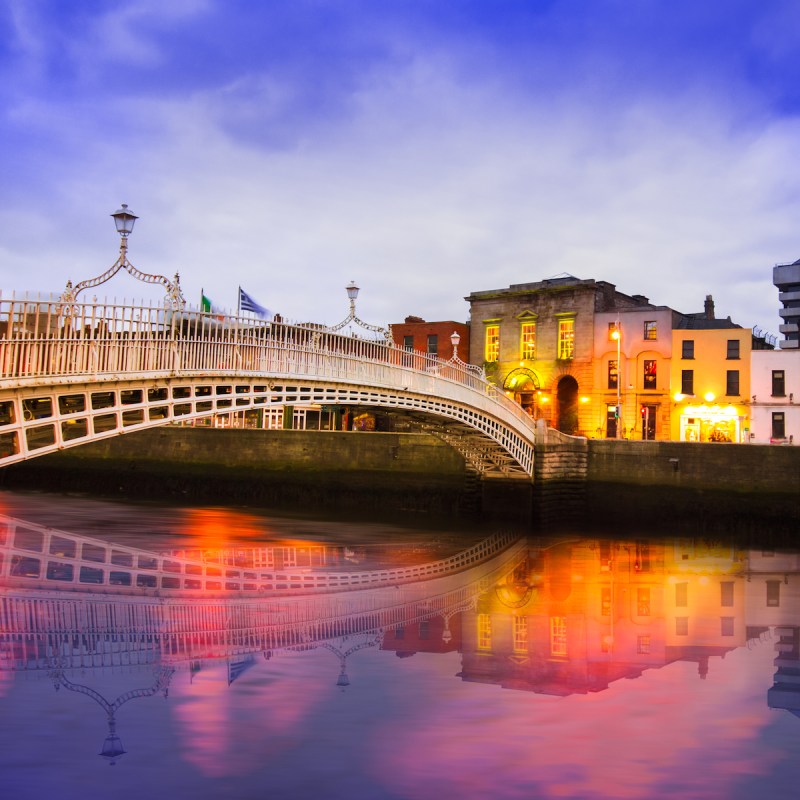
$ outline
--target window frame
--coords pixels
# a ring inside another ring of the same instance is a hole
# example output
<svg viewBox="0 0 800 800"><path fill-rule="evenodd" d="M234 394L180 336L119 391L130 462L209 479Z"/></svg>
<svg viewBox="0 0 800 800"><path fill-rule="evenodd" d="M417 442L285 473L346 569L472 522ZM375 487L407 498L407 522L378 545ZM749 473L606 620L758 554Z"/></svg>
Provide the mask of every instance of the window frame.
<svg viewBox="0 0 800 800"><path fill-rule="evenodd" d="M557 317L557 360L570 360L574 358L575 346L575 316L567 316Z"/></svg>
<svg viewBox="0 0 800 800"><path fill-rule="evenodd" d="M608 360L607 375L607 389L612 390L616 390L619 385L619 375L618 362L616 358Z"/></svg>
<svg viewBox="0 0 800 800"><path fill-rule="evenodd" d="M655 341L658 339L657 330L657 320L645 320L643 323L643 340L648 341Z"/></svg>
<svg viewBox="0 0 800 800"><path fill-rule="evenodd" d="M681 394L688 396L694 396L694 369L681 371Z"/></svg>
<svg viewBox="0 0 800 800"><path fill-rule="evenodd" d="M695 356L695 339L682 339L682 354L681 356L682 360L694 360Z"/></svg>
<svg viewBox="0 0 800 800"><path fill-rule="evenodd" d="M726 370L726 396L731 397L736 397L740 396L740 370L736 369L737 370Z"/></svg>
<svg viewBox="0 0 800 800"><path fill-rule="evenodd" d="M737 339L729 339L727 341L726 360L741 360L741 342Z"/></svg>
<svg viewBox="0 0 800 800"><path fill-rule="evenodd" d="M530 320L526 320L520 323L520 356L521 360L534 360L536 356L536 321Z"/></svg>
<svg viewBox="0 0 800 800"><path fill-rule="evenodd" d="M779 370L771 370L772 379L771 388L771 396L776 397L785 397L786 395L785 370L781 369Z"/></svg>
<svg viewBox="0 0 800 800"><path fill-rule="evenodd" d="M500 349L500 327L499 323L491 323L485 325L484 338L484 355L486 363L494 363L499 361Z"/></svg>
<svg viewBox="0 0 800 800"><path fill-rule="evenodd" d="M645 359L643 362L643 383L642 385L644 390L657 390L657 359Z"/></svg>

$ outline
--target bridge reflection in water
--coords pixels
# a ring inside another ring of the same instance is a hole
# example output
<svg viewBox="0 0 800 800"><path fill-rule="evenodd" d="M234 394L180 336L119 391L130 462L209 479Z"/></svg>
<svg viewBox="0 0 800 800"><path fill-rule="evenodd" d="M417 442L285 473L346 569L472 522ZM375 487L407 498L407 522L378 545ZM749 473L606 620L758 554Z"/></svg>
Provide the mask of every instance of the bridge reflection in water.
<svg viewBox="0 0 800 800"><path fill-rule="evenodd" d="M0 605L0 670L59 688L89 697L77 713L88 715L91 700L105 712L109 728L102 752L113 764L125 751L115 729L116 713L130 701L164 694L180 680L181 692L191 694L196 676L222 668L227 678L217 689L231 693L250 685L251 701L258 708L258 677L286 660L295 668L313 653L328 660L330 677L307 692L359 685L350 668L366 651L460 659L460 681L561 698L603 692L617 683L675 663L691 664L697 681L712 677L727 655L757 649L774 651L771 671L763 676L762 704L800 714L800 557L797 553L749 551L716 541L685 539L663 542L594 538L517 540L501 535L447 559L380 569L363 568L347 572L323 563L305 572L252 566L267 559L262 547L236 551L250 568L227 564L222 571L240 572L217 585L212 564L188 553L147 553L6 518ZM114 553L129 555L129 582L112 583ZM88 555L102 573L103 583L82 583L81 572ZM203 586L162 584L160 580L198 574ZM53 577L52 561L74 564L69 580ZM116 689L105 694L100 688L106 673L117 673ZM138 582L139 574L155 575L156 582ZM255 575L245 589L244 571ZM93 547L106 549L103 560Z"/></svg>

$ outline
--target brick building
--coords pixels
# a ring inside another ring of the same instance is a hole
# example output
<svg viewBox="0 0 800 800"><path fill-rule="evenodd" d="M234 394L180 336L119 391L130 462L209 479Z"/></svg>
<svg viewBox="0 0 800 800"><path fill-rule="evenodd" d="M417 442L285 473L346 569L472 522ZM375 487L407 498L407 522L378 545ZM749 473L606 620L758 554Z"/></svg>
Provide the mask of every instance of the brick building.
<svg viewBox="0 0 800 800"><path fill-rule="evenodd" d="M403 323L396 323L391 325L392 334L396 345L406 350L411 350L428 354L447 360L452 357L454 348L451 342L451 335L455 332L460 336L459 351L459 356L466 361L469 350L469 326L465 323L461 323L450 320L444 321L428 322L417 316L407 316Z"/></svg>

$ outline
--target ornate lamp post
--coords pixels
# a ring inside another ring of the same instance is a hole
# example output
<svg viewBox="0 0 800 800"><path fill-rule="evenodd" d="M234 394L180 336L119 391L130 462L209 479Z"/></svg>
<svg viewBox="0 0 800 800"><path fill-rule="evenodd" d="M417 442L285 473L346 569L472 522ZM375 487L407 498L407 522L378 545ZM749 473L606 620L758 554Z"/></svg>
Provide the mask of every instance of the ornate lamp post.
<svg viewBox="0 0 800 800"><path fill-rule="evenodd" d="M127 257L127 240L133 229L134 224L138 217L129 210L127 204L122 204L121 208L112 214L117 232L120 234L120 253L119 257L112 267L97 277L80 282L75 285L69 279L61 298L61 303L69 307L77 301L78 295L84 290L105 283L116 274L119 270L123 269L140 281L148 283L159 283L167 289L167 293L164 299L165 308L173 310L182 310L185 306L185 301L179 283L179 276L177 271L172 281L163 276L145 273L136 269Z"/></svg>
<svg viewBox="0 0 800 800"><path fill-rule="evenodd" d="M450 335L450 340L453 347L453 353L452 357L454 361L458 359L458 347L461 338L457 331L455 331Z"/></svg>
<svg viewBox="0 0 800 800"><path fill-rule="evenodd" d="M350 307L348 316L337 324L328 328L328 332L335 332L343 328L352 322L369 331L382 334L388 343L392 343L392 337L391 328L385 328L369 324L360 319L356 314L355 305L360 289L353 280L345 287L349 301Z"/></svg>

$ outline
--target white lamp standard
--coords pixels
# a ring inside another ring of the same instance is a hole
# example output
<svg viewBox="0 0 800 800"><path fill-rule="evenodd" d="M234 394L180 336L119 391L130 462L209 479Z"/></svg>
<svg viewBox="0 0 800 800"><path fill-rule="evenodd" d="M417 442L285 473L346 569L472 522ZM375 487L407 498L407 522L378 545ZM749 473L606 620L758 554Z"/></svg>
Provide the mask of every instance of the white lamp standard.
<svg viewBox="0 0 800 800"><path fill-rule="evenodd" d="M328 328L328 332L335 332L342 329L351 322L354 322L361 327L372 332L382 334L388 343L392 341L391 327L385 328L369 324L360 319L356 314L355 307L355 303L360 289L353 280L345 288L349 299L350 307L348 316L340 322L335 325Z"/></svg>
<svg viewBox="0 0 800 800"><path fill-rule="evenodd" d="M450 335L450 340L453 347L453 352L452 359L457 361L458 357L458 347L461 338L457 331L455 331Z"/></svg>

